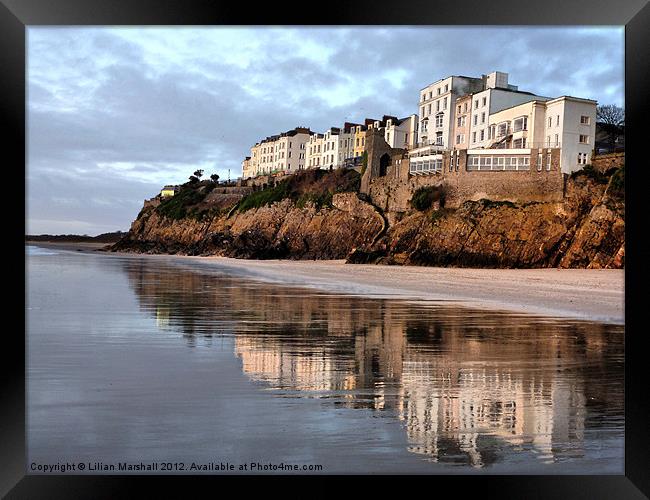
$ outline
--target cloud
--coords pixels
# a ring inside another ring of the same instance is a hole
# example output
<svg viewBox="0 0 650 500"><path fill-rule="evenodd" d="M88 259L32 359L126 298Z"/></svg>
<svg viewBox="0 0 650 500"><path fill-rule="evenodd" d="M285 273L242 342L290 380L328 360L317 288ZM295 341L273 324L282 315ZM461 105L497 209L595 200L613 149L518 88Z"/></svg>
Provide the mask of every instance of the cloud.
<svg viewBox="0 0 650 500"><path fill-rule="evenodd" d="M435 80L452 74L476 76L495 70L510 72L510 81L521 89L549 96L565 94L594 98L604 103L623 104L623 28L533 27L355 27L333 28L70 28L32 27L28 28L28 170L28 227L31 231L54 232L47 227L102 232L108 227L126 229L141 207L142 200L155 195L162 184L182 182L197 168L235 178L251 145L262 138L301 125L320 132L332 126L387 114L405 116L417 112L418 90Z"/></svg>

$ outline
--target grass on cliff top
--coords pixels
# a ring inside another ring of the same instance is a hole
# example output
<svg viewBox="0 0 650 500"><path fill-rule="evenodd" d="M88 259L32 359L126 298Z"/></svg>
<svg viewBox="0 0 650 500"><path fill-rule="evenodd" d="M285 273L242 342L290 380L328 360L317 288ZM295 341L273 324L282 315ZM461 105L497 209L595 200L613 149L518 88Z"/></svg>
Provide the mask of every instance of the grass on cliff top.
<svg viewBox="0 0 650 500"><path fill-rule="evenodd" d="M331 171L316 169L311 169L298 172L284 179L275 186L251 193L242 199L237 209L240 213L251 209L269 205L287 199L292 200L300 209L311 202L318 208L332 206L332 199L334 194L342 192L353 192L358 191L360 183L360 176L357 171L345 169L338 169Z"/></svg>
<svg viewBox="0 0 650 500"><path fill-rule="evenodd" d="M176 195L162 200L156 209L159 214L169 218L177 220L190 216L197 217L198 212L192 208L201 203L216 185L213 181L202 181L204 182L194 183L189 182L182 185L180 190Z"/></svg>

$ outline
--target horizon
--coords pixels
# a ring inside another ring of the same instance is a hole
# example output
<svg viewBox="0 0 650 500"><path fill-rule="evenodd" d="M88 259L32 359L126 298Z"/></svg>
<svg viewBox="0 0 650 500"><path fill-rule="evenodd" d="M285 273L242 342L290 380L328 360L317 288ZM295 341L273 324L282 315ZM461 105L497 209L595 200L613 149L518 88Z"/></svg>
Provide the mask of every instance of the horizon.
<svg viewBox="0 0 650 500"><path fill-rule="evenodd" d="M27 27L27 234L98 234L127 230L145 200L156 195L164 184L183 184L196 168L218 174L224 180L241 176L241 161L250 154L250 147L266 137L303 125L318 133L343 124L386 115L402 117L418 113L418 90L448 75L480 76L493 71L503 71L520 90L551 97L570 95L624 107L624 27L470 27L455 27L139 28ZM480 35L484 39L477 51L475 41Z"/></svg>

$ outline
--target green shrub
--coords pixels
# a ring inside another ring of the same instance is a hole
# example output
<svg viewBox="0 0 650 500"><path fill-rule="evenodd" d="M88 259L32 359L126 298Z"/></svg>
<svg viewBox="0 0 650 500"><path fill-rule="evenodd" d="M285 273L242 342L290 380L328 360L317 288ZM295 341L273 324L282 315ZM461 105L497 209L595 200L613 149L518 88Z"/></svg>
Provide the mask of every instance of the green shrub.
<svg viewBox="0 0 650 500"><path fill-rule="evenodd" d="M274 187L267 188L250 194L243 198L238 207L238 212L243 212L253 208L257 208L277 202L289 197L290 193L288 188L289 183L287 178Z"/></svg>
<svg viewBox="0 0 650 500"><path fill-rule="evenodd" d="M332 205L332 198L335 193L358 191L360 184L360 176L355 170L339 169L330 171L318 169L311 169L296 173L281 181L278 185L254 192L243 198L236 209L241 212L271 204L286 199L291 199L299 208L303 208L307 203L312 202L318 208Z"/></svg>
<svg viewBox="0 0 650 500"><path fill-rule="evenodd" d="M368 160L368 155L367 151L364 151L362 155L362 167L360 173L361 176L363 176L367 168Z"/></svg>
<svg viewBox="0 0 650 500"><path fill-rule="evenodd" d="M316 208L329 207L333 207L332 203L333 195L331 192L327 191L323 193L306 193L302 195L297 199L296 204L297 207L302 209L310 202L314 204Z"/></svg>
<svg viewBox="0 0 650 500"><path fill-rule="evenodd" d="M594 168L591 164L586 164L582 169L572 172L570 176L573 180L574 179L581 176L594 180L595 182L603 184L608 182L608 177L604 174Z"/></svg>
<svg viewBox="0 0 650 500"><path fill-rule="evenodd" d="M430 217L431 222L435 222L439 220L445 216L451 211L442 207L441 209L435 210L431 212Z"/></svg>
<svg viewBox="0 0 650 500"><path fill-rule="evenodd" d="M414 193L410 202L413 208L420 211L424 211L430 208L435 201L442 201L444 198L444 191L442 186L425 186L417 189Z"/></svg>
<svg viewBox="0 0 650 500"><path fill-rule="evenodd" d="M177 194L162 201L155 210L160 214L169 218L178 220L187 216L187 208L202 202L208 193L208 190L199 190L197 185L188 183L183 185Z"/></svg>
<svg viewBox="0 0 650 500"><path fill-rule="evenodd" d="M625 186L625 176L624 165L615 171L610 180L609 188L609 192L616 195L623 195Z"/></svg>
<svg viewBox="0 0 650 500"><path fill-rule="evenodd" d="M480 199L478 203L482 205L485 208L493 208L505 206L511 208L516 208L516 204L510 201L496 201L483 198L484 199Z"/></svg>

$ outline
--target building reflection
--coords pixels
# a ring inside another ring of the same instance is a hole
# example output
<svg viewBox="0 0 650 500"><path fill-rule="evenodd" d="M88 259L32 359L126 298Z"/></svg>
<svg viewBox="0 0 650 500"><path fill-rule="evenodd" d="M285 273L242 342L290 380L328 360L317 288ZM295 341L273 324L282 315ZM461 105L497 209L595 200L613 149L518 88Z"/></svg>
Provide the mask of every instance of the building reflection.
<svg viewBox="0 0 650 500"><path fill-rule="evenodd" d="M531 452L542 461L554 461L583 456L584 436L590 425L589 408L606 407L611 415L623 415L623 354L622 327L581 322L555 322L510 314L470 310L458 307L430 307L401 301L344 297L257 283L216 275L211 276L170 267L155 269L150 262L132 261L124 265L142 308L154 314L160 327L181 331L190 346L196 345L197 338L210 338L214 335L233 335L235 352L247 376L285 394L292 391L306 397L323 397L329 404L376 411L403 421L410 451L432 461L484 467L499 460L499 451L507 447ZM596 383L608 374L608 383Z"/></svg>

